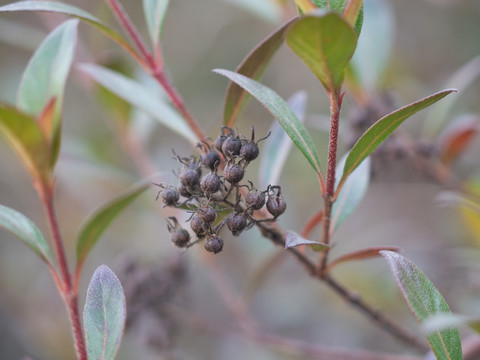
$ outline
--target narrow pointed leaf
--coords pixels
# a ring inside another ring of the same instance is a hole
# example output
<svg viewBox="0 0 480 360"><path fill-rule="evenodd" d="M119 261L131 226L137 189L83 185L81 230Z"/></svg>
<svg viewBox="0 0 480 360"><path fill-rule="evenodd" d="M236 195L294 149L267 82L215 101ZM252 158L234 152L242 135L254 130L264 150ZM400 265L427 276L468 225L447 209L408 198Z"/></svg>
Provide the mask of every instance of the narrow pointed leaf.
<svg viewBox="0 0 480 360"><path fill-rule="evenodd" d="M329 248L329 246L320 242L315 241L303 238L301 235L292 231L286 231L285 236L285 249L286 249L302 245L308 245L313 247L311 248L317 251L322 251Z"/></svg>
<svg viewBox="0 0 480 360"><path fill-rule="evenodd" d="M143 0L143 6L144 14L147 26L152 43L155 48L158 44L158 42L162 32L163 28L164 21L167 9L169 4L169 0Z"/></svg>
<svg viewBox="0 0 480 360"><path fill-rule="evenodd" d="M421 110L433 104L451 93L457 91L454 89L448 89L436 93L399 109L383 117L368 129L356 143L350 151L346 161L342 176L336 191L338 194L347 178L388 136L404 121L409 117Z"/></svg>
<svg viewBox="0 0 480 360"><path fill-rule="evenodd" d="M370 159L368 157L362 164L353 171L346 181L335 202L332 209L330 231L332 232L340 226L345 220L355 209L363 198L368 188L370 179L371 163ZM345 163L346 157L345 155L338 163L336 171L336 174L342 174ZM337 177L337 186L340 180Z"/></svg>
<svg viewBox="0 0 480 360"><path fill-rule="evenodd" d="M411 310L419 322L422 322L431 316L438 314L450 314L450 310L448 305L443 297L431 282L417 266L404 257L394 252L388 251L381 251L382 256L386 259L393 273L405 299L409 305ZM430 329L427 338L436 357L440 360L462 360L462 351L459 333L456 327L445 329Z"/></svg>
<svg viewBox="0 0 480 360"><path fill-rule="evenodd" d="M235 72L246 76L255 80L260 80L268 64L273 56L283 43L287 32L291 25L299 19L295 18L283 25L277 29L260 43L247 55L236 69ZM224 108L224 116L223 121L226 126L232 127L239 114L249 99L249 94L244 89L231 81L227 87Z"/></svg>
<svg viewBox="0 0 480 360"><path fill-rule="evenodd" d="M31 220L19 212L6 206L0 205L0 226L11 232L20 239L44 261L50 264L54 264L53 256L47 241L40 230L38 228Z"/></svg>
<svg viewBox="0 0 480 360"><path fill-rule="evenodd" d="M372 247L366 248L349 253L348 253L337 258L329 263L326 270L327 272L337 265L346 262L359 260L372 258L373 257L377 257L381 256L381 251L386 251L399 252L401 248L390 246L384 246L382 247Z"/></svg>
<svg viewBox="0 0 480 360"><path fill-rule="evenodd" d="M343 81L346 67L354 53L357 40L357 36L351 27L338 15L334 13L325 13L318 15L308 15L299 20L289 29L286 40L288 45L293 51L310 69L318 78L329 93L334 93L338 91Z"/></svg>
<svg viewBox="0 0 480 360"><path fill-rule="evenodd" d="M0 134L3 134L11 146L16 152L28 171L34 179L39 180L46 183L50 175L50 149L47 143L44 135L39 125L32 116L28 115L13 107L0 104Z"/></svg>
<svg viewBox="0 0 480 360"><path fill-rule="evenodd" d="M266 188L269 184L278 184L279 178L293 143L286 133L282 128L278 122L274 121L270 129L271 134L265 142L263 146L261 160L259 177L260 183L262 188ZM303 91L299 91L290 97L287 101L287 103L302 123L304 122L306 113L307 92Z"/></svg>
<svg viewBox="0 0 480 360"><path fill-rule="evenodd" d="M93 275L88 288L86 302L83 315L88 357L89 360L114 360L116 354L120 344L124 328L126 316L126 304L124 292L121 284L116 275L106 265L102 265L96 269Z"/></svg>
<svg viewBox="0 0 480 360"><path fill-rule="evenodd" d="M0 6L0 12L14 12L23 11L46 12L58 13L77 18L94 26L100 30L125 49L132 55L137 58L136 52L122 36L106 25L93 15L77 7L65 3L49 1L19 1L8 5Z"/></svg>
<svg viewBox="0 0 480 360"><path fill-rule="evenodd" d="M81 268L87 256L99 240L104 231L117 216L142 193L148 188L149 184L142 183L140 186L135 186L93 211L85 221L80 230L77 239L77 268Z"/></svg>
<svg viewBox="0 0 480 360"><path fill-rule="evenodd" d="M243 88L256 98L276 119L280 124L311 165L323 183L319 161L316 148L310 135L304 126L287 104L279 95L269 88L249 78L231 71L220 69L214 69L215 72L228 78Z"/></svg>
<svg viewBox="0 0 480 360"><path fill-rule="evenodd" d="M85 73L97 82L115 94L133 105L146 112L161 123L185 138L193 144L198 144L198 139L182 117L163 99L155 95L144 87L139 83L121 74L101 66L90 64L81 64L79 67L81 71Z"/></svg>
<svg viewBox="0 0 480 360"><path fill-rule="evenodd" d="M40 45L31 59L23 74L18 94L18 107L28 113L38 115L48 109L49 102L52 98L56 99L52 122L43 122L43 127L47 140L52 141L51 165L54 165L58 156L60 146L61 124L61 110L66 81L69 73L73 58L76 43L78 19L72 19L65 22L53 30ZM48 124L50 128L44 126Z"/></svg>

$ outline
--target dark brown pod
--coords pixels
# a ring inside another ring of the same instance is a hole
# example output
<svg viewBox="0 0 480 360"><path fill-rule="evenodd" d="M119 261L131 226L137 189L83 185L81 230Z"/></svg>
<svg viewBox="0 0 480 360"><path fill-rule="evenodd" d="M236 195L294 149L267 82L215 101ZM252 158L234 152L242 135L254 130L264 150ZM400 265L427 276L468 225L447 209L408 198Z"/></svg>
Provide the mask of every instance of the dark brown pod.
<svg viewBox="0 0 480 360"><path fill-rule="evenodd" d="M204 221L199 217L197 215L193 215L190 221L190 226L191 228L198 237L202 237L205 233L206 225Z"/></svg>
<svg viewBox="0 0 480 360"><path fill-rule="evenodd" d="M196 215L206 224L210 224L214 222L216 218L217 214L215 210L210 206L204 206L197 209Z"/></svg>
<svg viewBox="0 0 480 360"><path fill-rule="evenodd" d="M263 192L259 192L259 191L254 190L249 192L245 195L245 202L248 207L254 210L258 210L262 208L264 205L266 200L265 195Z"/></svg>
<svg viewBox="0 0 480 360"><path fill-rule="evenodd" d="M180 248L184 247L189 243L190 239L190 235L186 229L181 228L179 229L178 229L173 232L171 240L174 245Z"/></svg>
<svg viewBox="0 0 480 360"><path fill-rule="evenodd" d="M204 243L204 248L209 252L216 254L222 251L224 242L222 238L215 234L210 235L212 236L207 237Z"/></svg>
<svg viewBox="0 0 480 360"><path fill-rule="evenodd" d="M237 184L243 179L244 175L244 170L242 166L233 162L229 162L225 168L224 171L224 176L225 180L229 182L230 184L235 185Z"/></svg>
<svg viewBox="0 0 480 360"><path fill-rule="evenodd" d="M233 212L228 215L226 222L228 229L232 232L233 236L239 236L239 235L247 226L247 220L243 214L237 212Z"/></svg>
<svg viewBox="0 0 480 360"><path fill-rule="evenodd" d="M221 185L221 181L218 175L214 173L211 173L207 174L201 179L200 186L203 192L207 195L213 194L220 190Z"/></svg>

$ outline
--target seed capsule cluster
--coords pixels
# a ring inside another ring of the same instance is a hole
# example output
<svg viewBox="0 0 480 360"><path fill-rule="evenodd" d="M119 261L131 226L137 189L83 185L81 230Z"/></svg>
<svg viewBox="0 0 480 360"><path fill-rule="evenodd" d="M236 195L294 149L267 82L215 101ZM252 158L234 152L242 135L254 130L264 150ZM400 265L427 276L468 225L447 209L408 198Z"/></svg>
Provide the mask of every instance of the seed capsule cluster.
<svg viewBox="0 0 480 360"><path fill-rule="evenodd" d="M220 135L212 142L204 141L197 145L202 151L202 156L182 157L175 155L182 167L178 173L179 182L177 186L162 184L157 184L161 189L157 195L157 199L161 198L164 206L180 208L192 214L187 221L197 239L192 240L188 231L182 227L175 217L168 218L167 227L172 236L171 240L174 245L181 248L186 248L203 241L204 249L215 254L223 250L224 240L218 233L226 226L233 236L238 236L243 232L259 222L274 221L286 211L286 203L283 198L280 186L269 185L265 191L257 190L251 181L242 184L247 166L258 157L259 153L258 143L268 137L255 141L255 133L253 128L249 139L228 127L222 127ZM273 217L257 220L254 216L254 211L265 208Z"/></svg>

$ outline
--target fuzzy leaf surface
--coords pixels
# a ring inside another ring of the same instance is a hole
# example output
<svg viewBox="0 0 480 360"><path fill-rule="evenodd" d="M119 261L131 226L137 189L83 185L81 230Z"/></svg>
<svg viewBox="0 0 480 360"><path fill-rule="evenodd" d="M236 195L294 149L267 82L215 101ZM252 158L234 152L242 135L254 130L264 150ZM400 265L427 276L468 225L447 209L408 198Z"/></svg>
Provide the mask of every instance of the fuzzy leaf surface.
<svg viewBox="0 0 480 360"><path fill-rule="evenodd" d="M76 251L77 259L77 267L81 267L89 253L99 240L104 231L117 216L142 193L148 188L149 184L143 184L139 186L135 186L99 207L91 213L82 225L77 238L77 247Z"/></svg>
<svg viewBox="0 0 480 360"><path fill-rule="evenodd" d="M23 163L33 178L46 183L50 175L50 149L47 143L44 135L39 125L31 115L26 114L11 106L0 104L0 133L4 135L7 141L16 152Z"/></svg>
<svg viewBox="0 0 480 360"><path fill-rule="evenodd" d="M146 22L150 37L153 45L155 48L158 44L163 28L166 12L169 4L169 0L143 0L143 6L144 14Z"/></svg>
<svg viewBox="0 0 480 360"><path fill-rule="evenodd" d="M249 78L231 71L220 69L214 69L215 72L228 78L246 90L253 96L272 114L295 144L300 150L316 172L320 179L322 179L320 164L316 148L310 135L304 126L286 102L275 92L271 89Z"/></svg>
<svg viewBox="0 0 480 360"><path fill-rule="evenodd" d="M182 117L168 104L163 99L156 96L139 83L121 74L104 67L92 64L81 64L79 67L81 71L85 73L97 82L121 98L133 105L146 112L158 121L183 137L193 144L197 145L198 139Z"/></svg>
<svg viewBox="0 0 480 360"><path fill-rule="evenodd" d="M254 48L242 61L235 71L236 72L258 81L260 80L268 64L273 56L283 43L285 39L286 33L290 26L299 19L295 18L277 29ZM224 125L231 127L233 126L239 114L248 101L249 95L247 91L234 82L230 82L227 88L224 106L224 117L223 119Z"/></svg>
<svg viewBox="0 0 480 360"><path fill-rule="evenodd" d="M265 142L263 146L261 160L259 176L260 183L262 188L266 188L270 184L278 184L282 170L286 161L291 148L292 142L285 131L282 128L278 122L274 121L270 128L271 134ZM287 103L296 115L299 120L303 123L305 119L307 102L307 93L304 91L298 91L287 100Z"/></svg>
<svg viewBox="0 0 480 360"><path fill-rule="evenodd" d="M0 205L0 226L11 232L20 239L44 261L47 263L54 264L53 257L48 243L42 233L32 221L24 215L17 211L6 206Z"/></svg>
<svg viewBox="0 0 480 360"><path fill-rule="evenodd" d="M407 303L418 321L422 322L433 315L438 314L450 314L450 310L448 305L443 297L431 282L417 266L404 257L394 252L388 251L381 251L381 253L387 261ZM427 338L432 349L438 360L462 360L462 351L459 333L456 327L446 329L434 328L427 334Z"/></svg>
<svg viewBox="0 0 480 360"><path fill-rule="evenodd" d="M61 111L63 95L67 78L71 67L76 43L77 35L78 19L70 19L65 22L53 30L45 39L38 48L29 62L23 74L18 94L18 104L19 108L28 113L38 115L41 113L45 113L52 98L56 99L52 120L48 128L44 127L44 132L47 139L51 139L52 143L52 154L51 165L54 165L58 156L60 146L61 124Z"/></svg>
<svg viewBox="0 0 480 360"><path fill-rule="evenodd" d="M314 73L324 86L328 93L334 93L338 91L343 81L346 67L355 51L357 41L357 37L355 33L345 20L335 13L321 13L323 14L309 15L302 18L298 21L289 29L286 40L288 45L292 50L309 68Z"/></svg>
<svg viewBox="0 0 480 360"><path fill-rule="evenodd" d="M421 110L435 103L451 93L457 91L454 89L448 89L436 93L401 108L381 118L365 132L355 144L348 154L345 164L342 176L336 191L339 192L348 177L388 136L409 117Z"/></svg>
<svg viewBox="0 0 480 360"><path fill-rule="evenodd" d="M114 360L117 351L120 344L124 328L126 316L126 304L124 292L121 283L115 274L105 265L101 265L94 273L88 287L86 302L83 315L88 357L89 360Z"/></svg>

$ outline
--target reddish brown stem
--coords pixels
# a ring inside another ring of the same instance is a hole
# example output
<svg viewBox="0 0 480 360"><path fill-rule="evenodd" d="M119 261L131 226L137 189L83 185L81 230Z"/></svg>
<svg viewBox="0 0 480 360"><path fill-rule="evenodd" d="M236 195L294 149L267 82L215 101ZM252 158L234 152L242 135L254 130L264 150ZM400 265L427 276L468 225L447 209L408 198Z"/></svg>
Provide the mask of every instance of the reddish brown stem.
<svg viewBox="0 0 480 360"><path fill-rule="evenodd" d="M60 270L60 279L55 272L54 279L60 293L65 302L71 323L76 352L78 360L87 360L87 355L85 342L79 312L77 295L72 287L72 279L69 271L63 244L54 207L53 192L53 186L44 186L39 187L40 196L45 208L47 217L52 233L54 247Z"/></svg>
<svg viewBox="0 0 480 360"><path fill-rule="evenodd" d="M153 57L144 42L135 26L131 21L127 14L121 5L117 0L106 0L107 4L109 5L118 21L127 33L139 51L143 58L151 69L155 69L155 62Z"/></svg>
<svg viewBox="0 0 480 360"><path fill-rule="evenodd" d="M338 142L338 130L342 98L339 91L337 92L329 93L330 109L330 121L331 119L328 152L328 162L326 180L326 189L323 195L324 199L324 211L321 242L328 245L330 242L330 233L331 213L334 201L335 179L336 161ZM321 255L318 268L318 276L322 276L327 265L328 259L328 248Z"/></svg>

